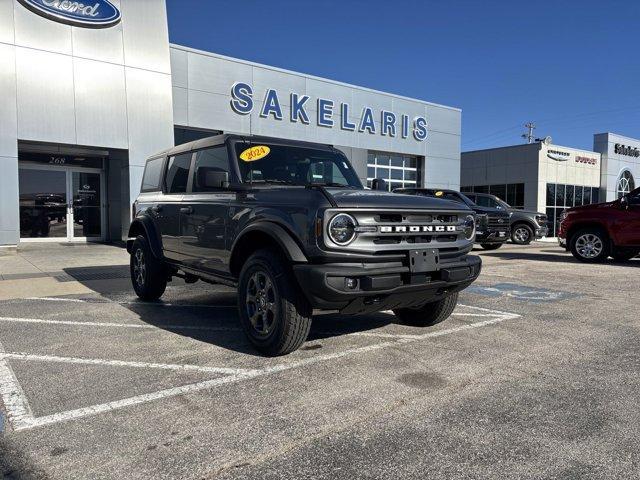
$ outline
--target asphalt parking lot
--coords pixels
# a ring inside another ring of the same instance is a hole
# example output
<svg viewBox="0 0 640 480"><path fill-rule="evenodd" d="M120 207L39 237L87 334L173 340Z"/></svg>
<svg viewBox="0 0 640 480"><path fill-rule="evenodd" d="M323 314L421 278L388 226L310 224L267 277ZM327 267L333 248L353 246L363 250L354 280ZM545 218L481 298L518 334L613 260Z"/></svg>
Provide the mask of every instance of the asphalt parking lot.
<svg viewBox="0 0 640 480"><path fill-rule="evenodd" d="M425 330L398 324L392 314L382 313L363 317L325 316L315 317L310 339L299 351L282 358L264 358L255 354L238 327L233 290L202 284L172 283L161 304L137 302L126 279L126 252L111 246L109 261L93 266L77 266L47 282L68 284L63 295L43 295L34 284L21 295L7 295L0 302L0 426L0 472L6 478L102 478L153 479L284 478L637 478L640 474L640 316L640 258L624 264L582 265L553 244L540 243L527 247L506 246L494 252L479 251L485 266L479 281L461 295L460 304L448 322ZM19 280L29 282L28 272Z"/></svg>

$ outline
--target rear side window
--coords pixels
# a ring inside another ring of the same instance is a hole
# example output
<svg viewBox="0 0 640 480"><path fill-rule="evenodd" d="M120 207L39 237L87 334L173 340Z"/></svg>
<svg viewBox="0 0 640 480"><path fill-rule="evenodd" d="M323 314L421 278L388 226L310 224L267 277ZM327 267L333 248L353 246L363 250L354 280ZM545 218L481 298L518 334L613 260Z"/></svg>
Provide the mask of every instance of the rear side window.
<svg viewBox="0 0 640 480"><path fill-rule="evenodd" d="M152 159L147 161L144 172L142 181L141 192L148 192L157 191L160 189L160 185L162 172L162 168L164 161L164 157Z"/></svg>
<svg viewBox="0 0 640 480"><path fill-rule="evenodd" d="M229 172L229 160L228 151L226 145L220 146L199 151L196 154L192 190L194 192L201 192L210 191L204 185L204 177L209 171Z"/></svg>
<svg viewBox="0 0 640 480"><path fill-rule="evenodd" d="M167 193L185 193L186 191L188 182L192 153L188 153L170 157L168 165L165 184Z"/></svg>

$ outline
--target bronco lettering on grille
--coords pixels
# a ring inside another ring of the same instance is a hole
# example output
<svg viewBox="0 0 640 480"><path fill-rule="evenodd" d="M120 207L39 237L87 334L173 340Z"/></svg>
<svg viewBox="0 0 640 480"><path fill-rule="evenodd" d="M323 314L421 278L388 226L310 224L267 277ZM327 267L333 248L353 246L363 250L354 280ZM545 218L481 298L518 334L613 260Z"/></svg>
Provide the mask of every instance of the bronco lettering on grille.
<svg viewBox="0 0 640 480"><path fill-rule="evenodd" d="M457 232L457 227L453 225L444 226L444 225L427 225L423 226L380 226L380 233L402 233L435 232Z"/></svg>

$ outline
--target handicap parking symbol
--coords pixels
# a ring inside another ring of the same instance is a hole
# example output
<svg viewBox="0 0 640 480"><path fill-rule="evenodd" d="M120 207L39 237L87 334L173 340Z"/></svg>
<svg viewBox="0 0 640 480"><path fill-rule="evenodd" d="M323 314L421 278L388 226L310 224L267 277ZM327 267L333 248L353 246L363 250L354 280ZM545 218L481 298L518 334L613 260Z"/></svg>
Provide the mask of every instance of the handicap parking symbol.
<svg viewBox="0 0 640 480"><path fill-rule="evenodd" d="M487 296L498 297L504 296L518 300L536 303L555 302L566 299L577 297L578 294L563 291L553 290L509 283L501 283L490 286L471 285L467 290L469 292Z"/></svg>

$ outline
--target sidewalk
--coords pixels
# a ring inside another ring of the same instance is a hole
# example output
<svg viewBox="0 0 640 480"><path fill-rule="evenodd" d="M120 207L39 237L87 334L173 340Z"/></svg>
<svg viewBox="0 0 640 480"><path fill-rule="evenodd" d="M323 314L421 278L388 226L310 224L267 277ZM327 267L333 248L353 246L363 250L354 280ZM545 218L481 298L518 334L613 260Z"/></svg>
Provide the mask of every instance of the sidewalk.
<svg viewBox="0 0 640 480"><path fill-rule="evenodd" d="M128 255L125 249L118 246L98 244L74 244L41 243L37 244L23 244L16 250L0 250L0 300L46 296L52 296L88 293L94 291L85 284L92 281L122 279L128 279Z"/></svg>

